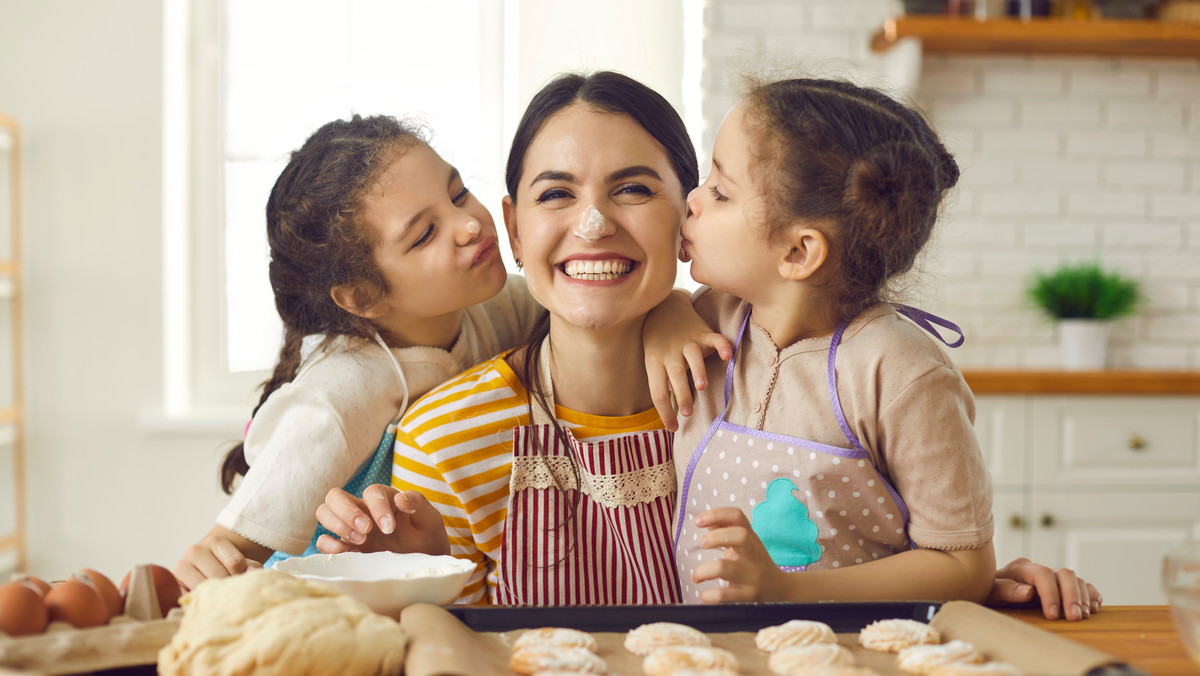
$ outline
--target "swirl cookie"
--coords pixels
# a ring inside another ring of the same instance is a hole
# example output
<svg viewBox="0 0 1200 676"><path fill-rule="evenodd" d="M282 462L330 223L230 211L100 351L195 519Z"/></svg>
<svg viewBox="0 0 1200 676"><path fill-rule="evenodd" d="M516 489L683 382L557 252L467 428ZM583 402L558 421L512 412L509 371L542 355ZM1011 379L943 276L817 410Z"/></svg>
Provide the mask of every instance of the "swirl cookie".
<svg viewBox="0 0 1200 676"><path fill-rule="evenodd" d="M683 672L699 670L725 670L737 673L737 659L732 653L724 649L710 646L667 646L658 649L646 656L643 662L643 672L648 676L673 676Z"/></svg>
<svg viewBox="0 0 1200 676"><path fill-rule="evenodd" d="M584 648L594 652L597 647L596 641L589 633L569 628L544 627L529 630L521 634L513 644L513 650L517 651L529 647L547 645L567 646Z"/></svg>
<svg viewBox="0 0 1200 676"><path fill-rule="evenodd" d="M937 666L929 672L929 676L1022 676L1022 671L1014 665L1006 662L991 661L982 663L955 663Z"/></svg>
<svg viewBox="0 0 1200 676"><path fill-rule="evenodd" d="M809 645L787 646L772 653L768 660L768 669L778 676L788 676L808 674L813 667L824 666L854 666L854 658L851 652L844 647L835 643L825 643Z"/></svg>
<svg viewBox="0 0 1200 676"><path fill-rule="evenodd" d="M570 646L560 646L549 644L542 645L530 645L514 652L510 660L510 668L518 674L526 675L539 674L550 671L562 671L579 674L607 674L607 664L602 658L585 648Z"/></svg>
<svg viewBox="0 0 1200 676"><path fill-rule="evenodd" d="M934 627L915 620L901 619L888 619L874 622L863 628L859 634L859 644L869 650L880 652L897 652L911 646L925 644L936 644L940 642L940 634Z"/></svg>
<svg viewBox="0 0 1200 676"><path fill-rule="evenodd" d="M670 622L657 622L642 625L630 630L627 634L623 646L631 653L642 656L646 656L660 648L670 646L710 646L710 641L704 633L689 626Z"/></svg>
<svg viewBox="0 0 1200 676"><path fill-rule="evenodd" d="M955 640L939 645L916 645L900 650L896 662L898 668L905 673L924 675L931 673L934 668L944 665L962 663L983 663L982 655L969 643L959 640Z"/></svg>
<svg viewBox="0 0 1200 676"><path fill-rule="evenodd" d="M761 629L755 637L756 646L761 650L772 653L787 646L799 646L817 644L832 644L837 642L837 637L830 626L822 622L796 619L782 624Z"/></svg>

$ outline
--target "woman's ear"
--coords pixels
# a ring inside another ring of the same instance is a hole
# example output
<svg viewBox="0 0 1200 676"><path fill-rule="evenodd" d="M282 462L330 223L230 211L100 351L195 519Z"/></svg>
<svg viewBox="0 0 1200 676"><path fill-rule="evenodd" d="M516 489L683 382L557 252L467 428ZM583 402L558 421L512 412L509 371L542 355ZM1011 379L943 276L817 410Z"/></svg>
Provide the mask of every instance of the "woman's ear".
<svg viewBox="0 0 1200 676"><path fill-rule="evenodd" d="M330 293L332 300L341 308L354 315L368 319L376 319L384 315L387 310L387 301L382 299L373 303L368 303L368 295L358 284L345 284L332 287Z"/></svg>
<svg viewBox="0 0 1200 676"><path fill-rule="evenodd" d="M793 226L788 232L784 241L786 250L779 262L779 273L785 280L798 281L807 279L814 275L829 256L829 243L824 233L811 227Z"/></svg>
<svg viewBox="0 0 1200 676"><path fill-rule="evenodd" d="M511 251L515 261L519 262L522 261L515 208L516 208L511 196L505 195L502 200L502 214L510 245Z"/></svg>

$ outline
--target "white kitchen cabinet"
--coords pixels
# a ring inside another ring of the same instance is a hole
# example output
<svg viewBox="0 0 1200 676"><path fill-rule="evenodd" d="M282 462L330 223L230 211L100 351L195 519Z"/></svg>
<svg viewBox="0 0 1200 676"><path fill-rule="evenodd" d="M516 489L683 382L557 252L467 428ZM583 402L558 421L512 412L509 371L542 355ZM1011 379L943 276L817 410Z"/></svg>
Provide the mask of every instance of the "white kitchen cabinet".
<svg viewBox="0 0 1200 676"><path fill-rule="evenodd" d="M1200 535L1200 396L1035 395L977 396L977 433L994 481L997 561L1003 563L1021 555L1052 567L1071 567L1100 589L1108 605L1164 604L1158 580L1162 554L1170 542Z"/></svg>

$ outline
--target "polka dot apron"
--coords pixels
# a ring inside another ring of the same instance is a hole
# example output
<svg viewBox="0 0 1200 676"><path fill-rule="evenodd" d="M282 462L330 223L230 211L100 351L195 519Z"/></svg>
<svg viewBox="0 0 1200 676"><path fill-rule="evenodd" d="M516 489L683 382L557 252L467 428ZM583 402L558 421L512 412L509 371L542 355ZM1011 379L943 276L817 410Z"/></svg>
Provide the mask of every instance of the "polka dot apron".
<svg viewBox="0 0 1200 676"><path fill-rule="evenodd" d="M722 557L722 549L703 549L698 545L705 530L694 526L694 519L704 511L721 506L739 506L750 518L752 528L778 567L789 572L843 567L888 556L914 547L907 535L908 510L897 491L875 468L868 453L848 425L838 398L835 364L838 347L849 320L838 326L831 340L827 365L828 399L850 447L845 448L735 425L725 420L731 398L733 371L750 316L749 307L740 327L726 373L723 409L691 456L684 478L675 532L676 554L684 602L698 602L701 590L725 583L713 580L700 585L691 582L691 572L702 563ZM962 344L961 330L949 322L907 306L896 309L941 340L931 321L961 334L951 348Z"/></svg>
<svg viewBox="0 0 1200 676"><path fill-rule="evenodd" d="M577 441L565 427L566 442L557 438L546 410L534 405L532 425L515 428L509 503L498 566L496 604L510 605L664 604L680 602L671 537L671 527L676 485L672 454L672 434L663 429L621 434L594 443ZM540 373L548 402L554 401L549 365L549 337L541 349Z"/></svg>

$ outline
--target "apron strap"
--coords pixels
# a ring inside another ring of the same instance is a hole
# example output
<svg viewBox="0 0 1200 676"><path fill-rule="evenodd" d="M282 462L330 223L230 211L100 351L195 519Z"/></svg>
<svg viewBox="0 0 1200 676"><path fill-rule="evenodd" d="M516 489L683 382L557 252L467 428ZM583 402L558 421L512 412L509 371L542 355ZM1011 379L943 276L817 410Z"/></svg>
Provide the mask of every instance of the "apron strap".
<svg viewBox="0 0 1200 676"><path fill-rule="evenodd" d="M910 320L952 349L962 345L965 340L965 335L960 327L954 323L925 311L909 306L901 304L892 304L897 312ZM946 340L934 326L934 324L955 332L959 335L958 339L952 343Z"/></svg>
<svg viewBox="0 0 1200 676"><path fill-rule="evenodd" d="M863 453L867 452L849 426L843 411L837 389L837 383L835 365L837 349L840 344L842 336L850 321L849 319L841 321L831 339L827 364L827 378L830 402L834 413L845 436L856 449Z"/></svg>
<svg viewBox="0 0 1200 676"><path fill-rule="evenodd" d="M538 368L542 389L549 411L535 400L531 408L531 425L551 425L556 414L551 412L556 408L551 372L551 347L549 334L540 345Z"/></svg>
<svg viewBox="0 0 1200 676"><path fill-rule="evenodd" d="M403 395L402 400L402 405L399 411L392 421L392 424L397 424L407 409L409 401L409 391L406 378L402 369L392 351L382 338L378 332L374 332L374 339L381 347L391 360L397 372L402 388Z"/></svg>

